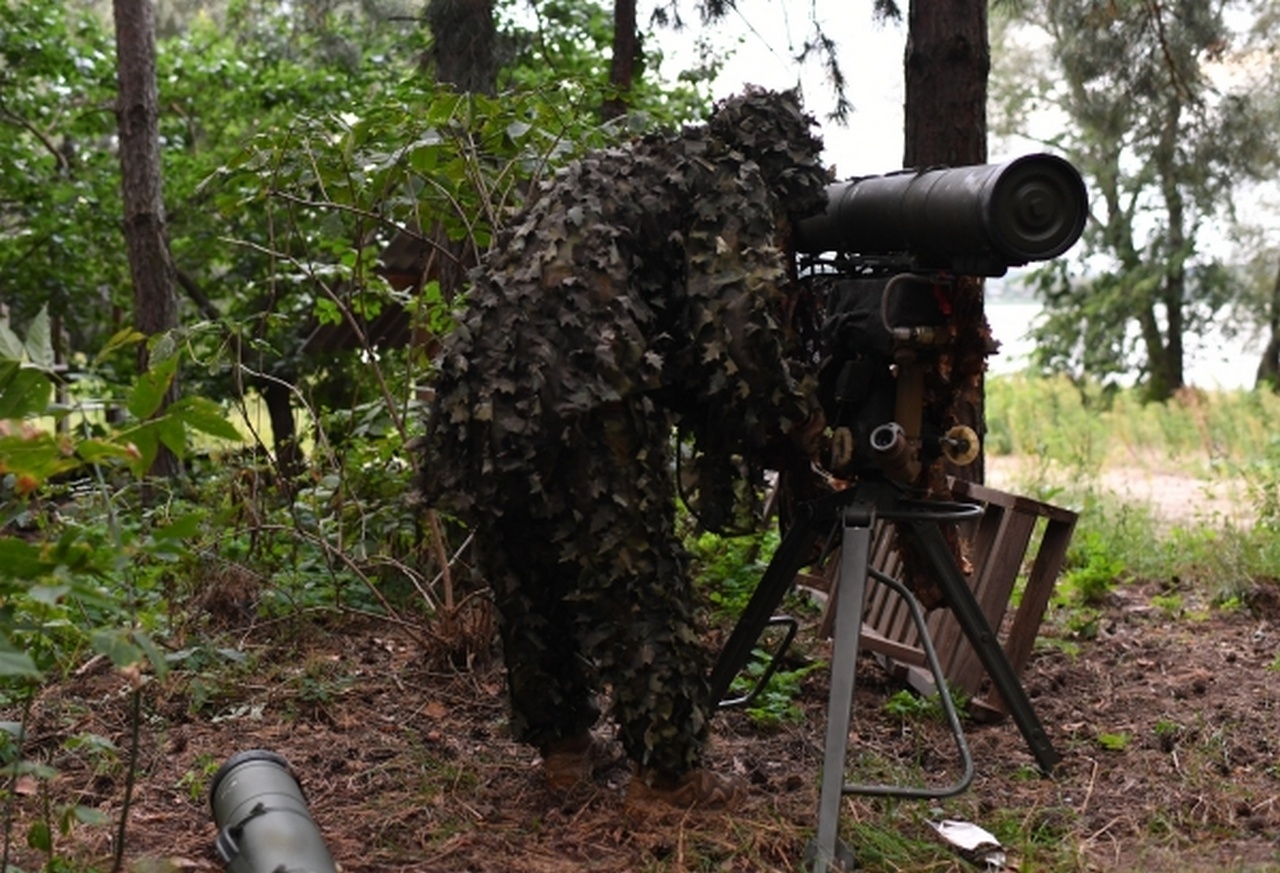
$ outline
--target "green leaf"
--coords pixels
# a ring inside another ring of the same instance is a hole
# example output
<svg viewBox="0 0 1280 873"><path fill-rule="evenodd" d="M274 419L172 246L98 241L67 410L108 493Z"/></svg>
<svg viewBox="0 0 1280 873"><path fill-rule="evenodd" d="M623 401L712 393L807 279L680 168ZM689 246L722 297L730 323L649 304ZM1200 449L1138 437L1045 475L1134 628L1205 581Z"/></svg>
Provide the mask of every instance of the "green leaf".
<svg viewBox="0 0 1280 873"><path fill-rule="evenodd" d="M159 440L175 455L181 459L185 454L186 448L186 432L182 422L170 416L166 415L155 420Z"/></svg>
<svg viewBox="0 0 1280 873"><path fill-rule="evenodd" d="M146 335L133 328L124 328L112 336L95 358L95 363L100 363L118 349L128 345L132 345L146 340Z"/></svg>
<svg viewBox="0 0 1280 873"><path fill-rule="evenodd" d="M208 515L203 512L192 512L178 519L169 525L156 528L150 537L145 539L141 547L142 552L161 560L171 560L189 557L190 553L186 541L194 537L208 520Z"/></svg>
<svg viewBox="0 0 1280 873"><path fill-rule="evenodd" d="M149 419L161 406L176 372L179 357L175 355L155 364L138 376L126 405L130 413L139 420Z"/></svg>
<svg viewBox="0 0 1280 873"><path fill-rule="evenodd" d="M71 586L67 584L51 585L37 585L29 587L27 594L32 601L49 606L54 606L71 591Z"/></svg>
<svg viewBox="0 0 1280 873"><path fill-rule="evenodd" d="M0 357L13 362L21 362L24 358L24 347L22 342L16 334L4 323L0 321Z"/></svg>
<svg viewBox="0 0 1280 873"><path fill-rule="evenodd" d="M156 674L157 678L162 679L166 676L169 670L169 662L153 641L149 634L140 630L133 634L134 639L146 656Z"/></svg>
<svg viewBox="0 0 1280 873"><path fill-rule="evenodd" d="M156 368L170 361L180 350L173 331L167 331L159 336L151 347L148 360L150 368Z"/></svg>
<svg viewBox="0 0 1280 873"><path fill-rule="evenodd" d="M234 663L239 664L244 664L248 663L248 656L243 652L233 648L225 647L216 649L221 656Z"/></svg>
<svg viewBox="0 0 1280 873"><path fill-rule="evenodd" d="M184 397L170 407L169 414L195 430L226 440L238 442L243 441L243 436L239 431L227 418L221 407L211 400L201 397Z"/></svg>
<svg viewBox="0 0 1280 873"><path fill-rule="evenodd" d="M0 576L24 580L34 580L50 574L57 565L44 559L41 549L23 540L11 537L0 537Z"/></svg>
<svg viewBox="0 0 1280 873"><path fill-rule="evenodd" d="M38 678L42 675L29 655L24 652L0 649L0 676L7 677L21 677Z"/></svg>
<svg viewBox="0 0 1280 873"><path fill-rule="evenodd" d="M144 651L130 639L130 632L117 629L100 629L93 632L92 637L92 643L94 650L107 656L116 667L123 668L136 664L144 658Z"/></svg>
<svg viewBox="0 0 1280 873"><path fill-rule="evenodd" d="M1130 743L1131 739L1131 735L1127 732L1121 732L1115 733L1103 732L1098 735L1097 739L1102 748L1108 751L1124 751Z"/></svg>
<svg viewBox="0 0 1280 873"><path fill-rule="evenodd" d="M79 822L89 825L106 825L113 822L113 818L108 814L98 809L81 805L76 805L72 811L74 816Z"/></svg>
<svg viewBox="0 0 1280 873"><path fill-rule="evenodd" d="M130 469L138 476L145 475L154 462L159 450L158 422L151 421L129 431L128 435L132 440L139 454L130 462Z"/></svg>
<svg viewBox="0 0 1280 873"><path fill-rule="evenodd" d="M47 307L42 307L28 327L25 348L28 356L32 363L43 370L51 371L55 362L55 357L52 342L52 334Z"/></svg>
<svg viewBox="0 0 1280 873"><path fill-rule="evenodd" d="M47 821L42 819L34 822L27 831L27 843L30 848L42 852L52 852L52 834L51 829Z"/></svg>
<svg viewBox="0 0 1280 873"><path fill-rule="evenodd" d="M127 404L128 409L137 419L145 421L160 408L171 380L163 374L152 369L141 374L134 383Z"/></svg>
<svg viewBox="0 0 1280 873"><path fill-rule="evenodd" d="M70 453L69 443L46 432L38 432L32 436L0 436L0 463L4 472L18 476L24 475L33 477L38 482L79 466L80 461Z"/></svg>
<svg viewBox="0 0 1280 873"><path fill-rule="evenodd" d="M15 761L1 770L6 776L21 775L30 775L34 778L47 781L56 778L60 772L55 768L37 761L23 759Z"/></svg>
<svg viewBox="0 0 1280 873"><path fill-rule="evenodd" d="M118 747L109 738L102 735L90 732L85 732L67 738L63 745L67 749L87 752L98 757L114 757L119 751Z"/></svg>
<svg viewBox="0 0 1280 873"><path fill-rule="evenodd" d="M320 298L315 301L314 308L314 313L318 322L322 325L333 325L341 323L343 318L341 310L335 302L327 298Z"/></svg>
<svg viewBox="0 0 1280 873"><path fill-rule="evenodd" d="M46 411L51 400L53 387L47 375L37 369L23 369L16 372L0 392L0 420L11 419L19 419Z"/></svg>
<svg viewBox="0 0 1280 873"><path fill-rule="evenodd" d="M444 139L434 130L429 129L424 131L420 138L409 147L409 164L413 170L424 175L430 175L435 171Z"/></svg>
<svg viewBox="0 0 1280 873"><path fill-rule="evenodd" d="M173 520L167 525L158 528L153 531L153 536L164 539L187 539L196 535L208 516L205 512L196 511L185 514Z"/></svg>
<svg viewBox="0 0 1280 873"><path fill-rule="evenodd" d="M95 464L114 458L126 458L131 457L131 451L126 447L108 440L93 438L83 440L76 444L76 454L84 463Z"/></svg>

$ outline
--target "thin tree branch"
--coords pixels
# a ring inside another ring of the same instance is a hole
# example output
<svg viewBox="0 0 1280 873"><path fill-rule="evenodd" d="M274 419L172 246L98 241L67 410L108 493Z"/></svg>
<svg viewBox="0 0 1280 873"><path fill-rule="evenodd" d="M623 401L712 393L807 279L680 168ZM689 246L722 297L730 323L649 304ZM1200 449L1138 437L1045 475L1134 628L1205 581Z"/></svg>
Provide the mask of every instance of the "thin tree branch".
<svg viewBox="0 0 1280 873"><path fill-rule="evenodd" d="M66 173L70 171L70 165L66 157L53 142L50 137L29 121L11 112L0 105L0 117L26 130L38 139L47 151L54 156L58 163L60 173Z"/></svg>

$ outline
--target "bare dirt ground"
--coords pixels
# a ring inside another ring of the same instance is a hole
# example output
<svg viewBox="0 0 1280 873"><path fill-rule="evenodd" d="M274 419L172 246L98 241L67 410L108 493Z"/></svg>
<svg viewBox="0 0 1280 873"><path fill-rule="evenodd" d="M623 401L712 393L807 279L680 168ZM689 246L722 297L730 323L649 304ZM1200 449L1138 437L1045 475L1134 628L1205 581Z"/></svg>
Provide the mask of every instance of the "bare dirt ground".
<svg viewBox="0 0 1280 873"><path fill-rule="evenodd" d="M1147 506L1155 517L1166 525L1228 520L1235 523L1248 523L1251 512L1245 485L1242 481L1224 478L1212 480L1200 478L1156 458L1133 457L1128 464L1104 466L1096 478L1096 486L1120 500ZM986 485L1017 493L1024 482L1042 474L1032 471L1028 459L1017 457L988 457ZM1052 469L1043 473L1043 477L1049 484L1066 485L1079 471Z"/></svg>
<svg viewBox="0 0 1280 873"><path fill-rule="evenodd" d="M621 798L630 772L620 757L598 769L594 783L565 798L542 786L536 755L507 739L501 669L489 662L461 670L433 667L434 630L339 615L318 621L231 627L218 640L248 656L244 668L197 669L194 660L142 689L138 739L138 765L123 854L126 870L219 871L207 792L211 773L234 752L252 748L274 749L292 762L331 851L344 871L516 871L796 871L816 824L827 680L824 670L809 674L799 694L800 722L766 731L735 710L716 716L711 764L747 776L754 791L745 807L733 814L628 809ZM971 790L946 803L845 798L841 830L867 870L977 870L935 839L924 821L932 817L966 818L1000 834L1009 852L1009 869L1119 871L1280 870L1280 581L1261 580L1243 608L1209 610L1187 591L1176 611L1160 598L1178 590L1177 580L1141 580L1122 586L1106 601L1089 633L1080 634L1051 611L1023 680L1063 762L1049 780L1034 774L1033 759L1012 722L966 725L978 773ZM49 782L23 777L14 782L8 862L29 873L44 861L26 842L33 821L51 820L57 854L77 862L57 870L110 869L116 825L78 824L59 833L60 810L76 803L118 818L124 801L132 722L129 678L98 662L46 689L30 708L23 755L58 769ZM898 688L868 657L859 663L851 778L883 779L886 767L941 785L956 777L953 746L936 718L903 719L883 705ZM800 655L823 659L828 647L802 629ZM93 751L103 744L68 741L85 735L106 738L117 752Z"/></svg>

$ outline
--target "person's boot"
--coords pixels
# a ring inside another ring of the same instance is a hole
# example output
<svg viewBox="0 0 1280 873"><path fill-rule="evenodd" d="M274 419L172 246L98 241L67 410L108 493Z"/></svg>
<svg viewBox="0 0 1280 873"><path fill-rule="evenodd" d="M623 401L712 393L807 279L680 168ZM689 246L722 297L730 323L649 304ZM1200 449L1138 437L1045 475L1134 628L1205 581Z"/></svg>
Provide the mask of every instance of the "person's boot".
<svg viewBox="0 0 1280 873"><path fill-rule="evenodd" d="M730 811L736 809L746 800L748 789L747 781L737 776L720 774L705 768L696 768L678 777L664 777L643 769L637 769L627 788L626 801L628 805L644 805L659 804L682 809L694 808Z"/></svg>
<svg viewBox="0 0 1280 873"><path fill-rule="evenodd" d="M595 765L607 758L607 748L589 732L551 741L543 750L543 772L548 788L559 793L567 793L579 784L591 781Z"/></svg>

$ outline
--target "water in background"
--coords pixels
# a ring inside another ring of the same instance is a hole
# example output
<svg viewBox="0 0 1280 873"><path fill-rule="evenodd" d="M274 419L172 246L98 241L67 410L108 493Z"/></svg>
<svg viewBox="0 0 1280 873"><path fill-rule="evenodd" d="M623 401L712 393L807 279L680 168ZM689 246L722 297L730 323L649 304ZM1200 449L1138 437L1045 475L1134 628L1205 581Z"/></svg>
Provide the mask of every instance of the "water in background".
<svg viewBox="0 0 1280 873"><path fill-rule="evenodd" d="M1260 338L1243 336L1227 340L1218 334L1202 337L1187 337L1186 380L1193 386L1208 389L1252 388L1264 344ZM1042 310L1041 304L1034 302L995 302L988 299L986 312L994 338L1001 343L1000 352L988 359L989 373L1000 374L1018 372L1027 365L1034 344L1027 336Z"/></svg>

